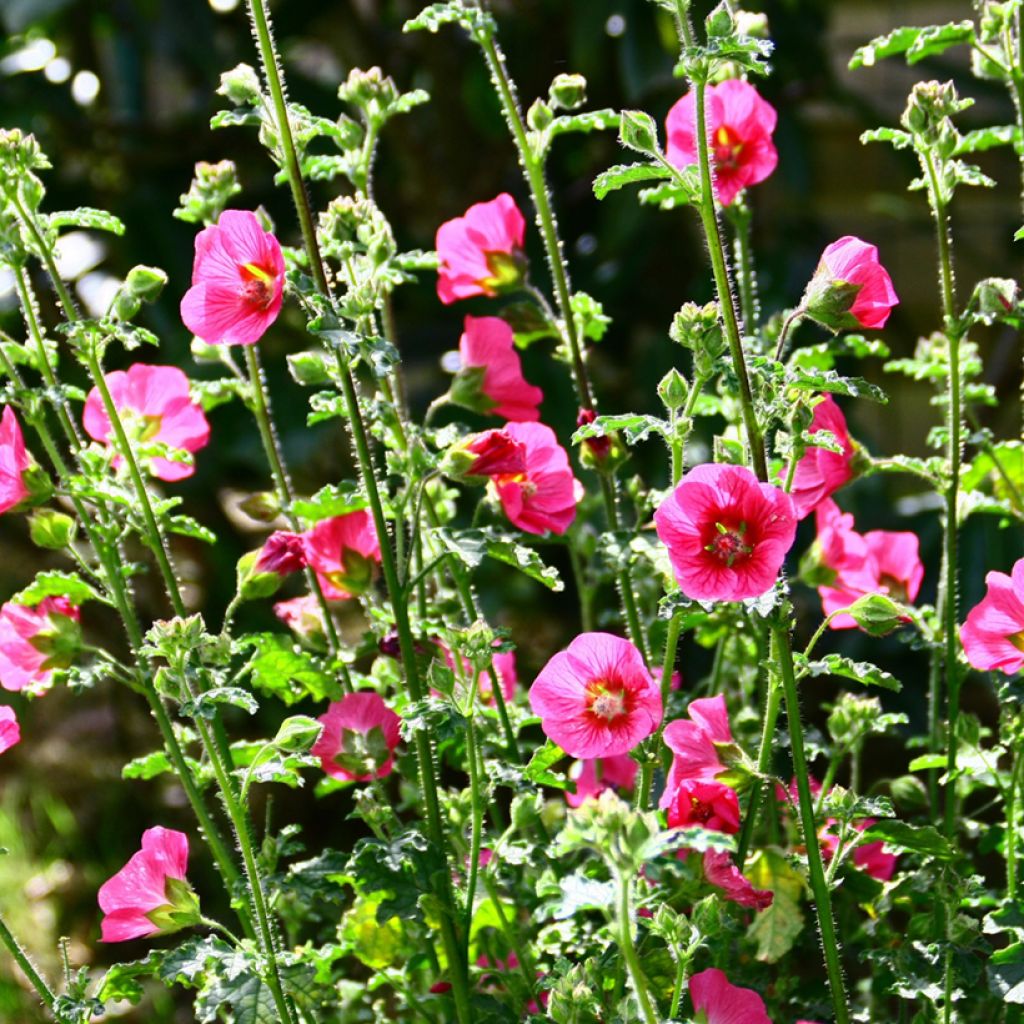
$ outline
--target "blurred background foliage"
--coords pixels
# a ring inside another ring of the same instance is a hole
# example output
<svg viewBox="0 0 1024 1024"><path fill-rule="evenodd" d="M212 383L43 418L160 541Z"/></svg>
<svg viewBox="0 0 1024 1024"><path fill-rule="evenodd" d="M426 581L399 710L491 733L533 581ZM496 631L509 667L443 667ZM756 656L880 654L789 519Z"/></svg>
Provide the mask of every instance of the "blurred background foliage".
<svg viewBox="0 0 1024 1024"><path fill-rule="evenodd" d="M243 6L235 0L3 0L0 9L0 125L34 132L55 166L46 176L49 209L87 205L110 209L128 226L124 237L76 236L63 254L84 303L102 302L113 281L138 262L164 267L172 283L144 322L162 337L161 351L136 353L144 361L177 363L198 375L176 307L189 279L194 229L171 216L198 160L236 160L244 188L237 205L266 208L287 242L297 237L286 189L274 189L269 163L251 130L209 131L219 74L241 61L255 63ZM857 141L864 128L896 123L913 80L952 77L977 101L960 128L1009 123L1013 111L1000 87L970 79L965 52L954 51L909 70L896 61L852 74L845 67L855 46L893 27L969 17L965 1L766 0L748 5L767 14L776 49L773 76L759 87L779 111L779 169L752 193L762 304L768 313L796 302L825 244L846 233L876 242L902 301L882 336L899 357L938 325L932 229L922 195L904 191L916 171L911 157ZM18 704L25 741L0 762L0 901L50 975L59 973L58 936L69 935L72 964L108 959L98 940L95 888L135 850L141 829L155 823L192 828L174 785L119 781L123 762L155 746L155 731L131 694L105 689L80 699L61 690L28 707ZM403 248L431 248L437 224L506 189L527 205L518 167L479 55L458 33L404 35L400 28L419 0L289 0L274 9L293 99L328 117L338 114L337 87L351 68L379 65L404 89L425 88L433 101L392 124L379 149L376 194ZM682 301L710 299L711 285L693 212L641 209L629 189L597 203L590 188L593 175L621 159L614 133L564 137L555 147L549 173L575 285L600 299L613 324L591 358L596 388L605 412L656 411L655 384L679 355L666 329ZM682 90L673 76L674 33L647 0L494 0L504 45L525 107L561 72L581 72L589 82L590 107L642 107L661 119ZM234 510L238 495L269 486L254 422L240 408L228 404L212 411L213 441L181 489L190 512L222 538L214 548L175 539L192 602L215 625L234 588L234 561L259 540ZM1020 276L1011 238L1021 221L1017 166L1008 151L992 150L978 161L998 182L994 190L960 190L953 215L961 295L981 276ZM350 474L348 446L335 423L305 429L305 397L284 371L284 355L302 345L300 317L291 309L262 342L284 445L299 486L307 491ZM487 303L442 307L430 276L395 296L398 335L411 402L417 412L446 387L440 356L457 345L462 316L491 309ZM540 664L579 629L573 593L550 595L514 573L480 579L489 610L520 640L520 678L527 685ZM933 600L939 563L937 509L917 500L913 480L888 477L859 482L840 497L862 528L914 529L920 534L927 572L922 600ZM854 435L875 453L924 454L927 429L939 419L928 387L889 377L890 404L844 403ZM1020 338L995 330L978 338L1001 403L979 416L1000 438L1019 436ZM981 597L985 570L1008 567L1020 553L1020 532L976 516L963 539L964 609ZM922 727L927 687L925 657L893 639L870 642L871 657L903 679L905 691L889 703ZM544 417L566 439L575 423L569 378L540 343L524 354L526 376L545 389ZM279 818L306 823L308 840L348 843L344 794L319 810L308 790L276 795ZM20 589L49 556L30 547L23 519L7 516L0 525L0 597ZM0 958L0 1021L41 1020L4 958ZM901 773L908 755L902 739L877 739L866 760L868 780ZM191 1019L168 995L158 993L123 1019L154 1022ZM636 471L663 487L666 460L655 442L635 455ZM987 681L975 679L966 689L966 705L994 725L995 712ZM0 327L18 335L22 328L8 283L0 279ZM708 651L682 647L683 677L694 682L707 671ZM797 587L806 629L813 629L821 610L815 593ZM267 606L244 608L252 628L277 628ZM831 641L853 655L867 654L865 638L848 635ZM116 630L95 612L86 623L98 635ZM166 615L159 598L142 590L151 617ZM546 285L539 248L531 238L535 277ZM882 382L878 360L860 372ZM312 191L322 207L333 193L321 186ZM835 695L824 683L812 706ZM209 866L201 856L192 872L200 879ZM796 340L821 340L808 325Z"/></svg>

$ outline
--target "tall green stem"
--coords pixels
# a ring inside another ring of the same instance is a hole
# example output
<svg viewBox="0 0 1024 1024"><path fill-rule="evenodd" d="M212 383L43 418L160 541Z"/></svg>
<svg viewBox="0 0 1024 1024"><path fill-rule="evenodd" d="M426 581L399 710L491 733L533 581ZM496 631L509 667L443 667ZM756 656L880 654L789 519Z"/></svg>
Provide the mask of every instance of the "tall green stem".
<svg viewBox="0 0 1024 1024"><path fill-rule="evenodd" d="M617 878L619 893L617 908L617 922L620 947L646 1024L659 1024L659 1017L651 1000L632 933L633 929L631 906L631 898L632 878L620 871Z"/></svg>
<svg viewBox="0 0 1024 1024"><path fill-rule="evenodd" d="M27 953L9 929L1 916L0 918L0 941L7 949L48 1009L52 1012L56 1001L56 996L50 987L33 965Z"/></svg>
<svg viewBox="0 0 1024 1024"><path fill-rule="evenodd" d="M338 371L361 476L366 489L377 534L380 540L383 572L399 638L400 653L410 698L417 702L423 695L412 632L402 590L353 375L340 352L336 352ZM322 296L330 299L330 291L289 122L284 87L270 28L264 0L247 0L254 33L274 109L284 162L315 286ZM457 1017L461 1024L470 1024L469 986L465 953L461 948L452 918L454 903L449 873L445 871L440 883L443 907L440 917L440 926L449 968ZM423 730L418 730L414 742L417 752L429 834L437 849L444 853L447 845L440 810L432 747L429 738Z"/></svg>
<svg viewBox="0 0 1024 1024"><path fill-rule="evenodd" d="M767 693L762 722L762 733L760 742L757 766L757 776L753 779L750 789L746 811L739 836L736 863L738 868L742 870L752 842L754 829L759 814L765 779L770 775L773 753L773 739L781 706L783 691L776 678L769 672L767 684Z"/></svg>

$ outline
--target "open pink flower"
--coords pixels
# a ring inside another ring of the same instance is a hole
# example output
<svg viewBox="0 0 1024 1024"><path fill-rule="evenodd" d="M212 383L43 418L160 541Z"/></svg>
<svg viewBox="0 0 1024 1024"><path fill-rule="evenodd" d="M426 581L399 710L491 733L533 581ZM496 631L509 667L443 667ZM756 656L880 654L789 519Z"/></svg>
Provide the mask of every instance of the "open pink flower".
<svg viewBox="0 0 1024 1024"><path fill-rule="evenodd" d="M711 698L702 698L691 701L688 707L689 721L681 719L670 722L663 732L664 741L675 755L666 782L660 805L663 809L668 806L678 785L685 780L713 781L727 768L720 761L716 744L729 744L733 742L724 696L718 695Z"/></svg>
<svg viewBox="0 0 1024 1024"><path fill-rule="evenodd" d="M439 262L437 292L442 302L447 305L461 299L479 295L493 296L518 284L522 277L524 259L522 251L525 231L525 221L513 198L508 193L502 193L493 200L472 205L463 216L446 222L437 230L436 247Z"/></svg>
<svg viewBox="0 0 1024 1024"><path fill-rule="evenodd" d="M451 401L482 413L490 413L510 421L535 421L539 419L538 407L543 398L542 390L526 382L523 376L521 360L515 349L513 329L502 318L466 316L459 347L460 367L450 390Z"/></svg>
<svg viewBox="0 0 1024 1024"><path fill-rule="evenodd" d="M844 415L830 395L826 395L814 408L814 413L808 432L812 434L823 430L831 433L842 448L841 454L822 447L809 447L797 464L790 493L796 507L798 518L803 519L821 502L847 483L853 476L852 462L854 455L854 445L849 435Z"/></svg>
<svg viewBox="0 0 1024 1024"><path fill-rule="evenodd" d="M526 470L526 446L502 429L492 429L471 436L451 450L467 458L467 468L460 470L461 474L468 477L491 477L523 475Z"/></svg>
<svg viewBox="0 0 1024 1024"><path fill-rule="evenodd" d="M738 832L740 825L738 797L734 789L724 784L714 781L707 782L695 779L688 779L680 782L672 792L667 807L667 820L670 827L700 826L707 829L729 833Z"/></svg>
<svg viewBox="0 0 1024 1024"><path fill-rule="evenodd" d="M747 467L706 463L689 471L654 513L658 537L666 544L677 582L685 596L699 600L735 601L758 596L772 587L795 536L797 517L792 498L778 487L760 483Z"/></svg>
<svg viewBox="0 0 1024 1024"><path fill-rule="evenodd" d="M100 888L98 895L99 906L105 913L102 923L102 942L114 942L172 932L197 923L199 918L197 898L185 880L188 860L188 840L184 833L161 827L156 827L143 832L141 850L133 855L126 865Z"/></svg>
<svg viewBox="0 0 1024 1024"><path fill-rule="evenodd" d="M306 595L275 603L272 608L275 616L301 637L309 637L325 633L324 623L319 602L314 595Z"/></svg>
<svg viewBox="0 0 1024 1024"><path fill-rule="evenodd" d="M331 703L327 712L317 720L324 724L323 731L311 750L312 754L320 758L323 770L331 777L345 781L366 781L387 776L393 770L393 754L400 741L400 719L376 692L363 691L344 696L341 701Z"/></svg>
<svg viewBox="0 0 1024 1024"><path fill-rule="evenodd" d="M264 230L255 214L249 211L224 210L215 226L207 227L196 236L192 283L181 302L181 317L186 327L195 335L209 344L246 345L256 343L276 319L282 305L285 267L280 245L274 235Z"/></svg>
<svg viewBox="0 0 1024 1024"><path fill-rule="evenodd" d="M542 729L551 740L572 756L583 759L604 758L627 753L657 729L662 717L662 704L659 690L647 669L637 648L627 640L602 632L577 635L566 650L554 655L543 668L530 689L529 698L533 710L541 719Z"/></svg>
<svg viewBox="0 0 1024 1024"><path fill-rule="evenodd" d="M0 686L9 691L30 690L38 693L49 685L54 669L69 667L80 645L79 609L63 597L48 597L33 607L6 602L0 609Z"/></svg>
<svg viewBox="0 0 1024 1024"><path fill-rule="evenodd" d="M286 576L304 569L306 565L306 549L304 535L283 531L276 531L269 536L261 548L254 567L255 571L263 573L273 572L281 576Z"/></svg>
<svg viewBox="0 0 1024 1024"><path fill-rule="evenodd" d="M703 1014L704 1024L771 1024L761 997L752 990L732 985L721 970L710 968L692 976L689 980L689 994L696 1013Z"/></svg>
<svg viewBox="0 0 1024 1024"><path fill-rule="evenodd" d="M1024 557L1015 563L1009 575L996 571L986 574L986 595L969 613L960 631L960 638L969 663L981 671L999 670L1009 675L1024 669Z"/></svg>
<svg viewBox="0 0 1024 1024"><path fill-rule="evenodd" d="M742 190L767 178L777 166L778 155L771 138L777 122L776 110L761 97L753 86L743 80L728 80L706 89L706 125L710 143L716 196L724 207L730 205ZM691 90L673 105L666 118L667 159L677 167L684 168L698 163L695 93Z"/></svg>
<svg viewBox="0 0 1024 1024"><path fill-rule="evenodd" d="M901 603L913 603L917 596L923 579L924 569L919 556L919 540L914 533L907 531L871 531L862 536L854 530L852 516L842 513L830 498L817 505L816 513L818 556L819 564L830 576L829 581L818 587L826 616L853 604L858 598L871 593L884 594ZM856 623L851 615L839 614L830 622L832 629L856 628Z"/></svg>
<svg viewBox="0 0 1024 1024"><path fill-rule="evenodd" d="M765 909L773 903L774 893L770 890L757 890L735 865L731 854L727 851L706 850L703 856L703 866L706 879L709 883L722 891L725 898L742 906L760 910Z"/></svg>
<svg viewBox="0 0 1024 1024"><path fill-rule="evenodd" d="M20 741L20 729L14 709L5 705L0 705L0 753L4 753Z"/></svg>
<svg viewBox="0 0 1024 1024"><path fill-rule="evenodd" d="M802 303L809 316L833 330L855 327L878 330L885 325L891 310L899 302L888 273L879 262L877 248L853 236L845 236L825 248L812 280L808 286Z"/></svg>
<svg viewBox="0 0 1024 1024"><path fill-rule="evenodd" d="M320 521L310 530L303 534L306 562L316 572L325 596L332 600L343 600L366 592L372 580L375 567L381 560L380 546L372 516L365 509Z"/></svg>
<svg viewBox="0 0 1024 1024"><path fill-rule="evenodd" d="M570 777L576 784L576 793L566 792L565 797L570 807L579 807L588 799L596 797L609 788L627 789L633 788L639 764L627 755L617 755L609 757L576 761L570 772Z"/></svg>
<svg viewBox="0 0 1024 1024"><path fill-rule="evenodd" d="M211 430L200 405L191 401L188 377L178 367L135 364L126 371L115 371L105 375L106 384L129 438L139 443L160 442L171 448L194 453L207 445ZM88 396L83 413L83 424L90 437L107 445L113 445L114 432L98 389L93 387ZM178 481L194 474L194 464L155 457L150 460L152 473L165 481ZM119 467L123 460L119 454L113 463Z"/></svg>
<svg viewBox="0 0 1024 1024"><path fill-rule="evenodd" d="M31 495L24 481L24 475L35 463L26 450L21 429L14 411L10 406L6 406L0 419L0 514L18 506Z"/></svg>
<svg viewBox="0 0 1024 1024"><path fill-rule="evenodd" d="M565 449L560 446L551 427L538 423L509 423L502 429L504 433L524 446L525 470L520 473L498 474L490 477L505 513L513 524L529 533L542 534L549 531L555 534L564 534L575 519L577 502L580 496L581 486L573 475Z"/></svg>

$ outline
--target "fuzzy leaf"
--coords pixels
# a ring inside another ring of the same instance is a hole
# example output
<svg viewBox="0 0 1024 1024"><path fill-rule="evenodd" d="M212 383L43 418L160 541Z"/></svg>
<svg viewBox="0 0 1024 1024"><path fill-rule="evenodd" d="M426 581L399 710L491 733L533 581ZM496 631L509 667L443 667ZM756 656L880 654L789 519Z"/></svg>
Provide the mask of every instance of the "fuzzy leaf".
<svg viewBox="0 0 1024 1024"><path fill-rule="evenodd" d="M884 840L886 845L902 851L916 852L943 860L952 860L957 855L949 843L933 826L914 826L896 819L889 819L875 822L863 832L865 841Z"/></svg>
<svg viewBox="0 0 1024 1024"><path fill-rule="evenodd" d="M890 674L870 663L857 661L835 653L829 653L820 659L807 662L801 654L796 657L797 665L810 676L815 677L826 675L852 679L868 685L873 685L897 692L902 688L900 682Z"/></svg>
<svg viewBox="0 0 1024 1024"><path fill-rule="evenodd" d="M593 190L597 199L604 199L610 192L618 190L629 184L641 181L665 179L670 176L668 171L659 164L649 163L636 163L627 165L616 165L598 174L593 183Z"/></svg>
<svg viewBox="0 0 1024 1024"><path fill-rule="evenodd" d="M74 227L83 229L104 230L119 236L124 234L125 227L122 221L112 214L104 210L88 207L80 207L73 210L56 212L46 215L47 225L52 228Z"/></svg>
<svg viewBox="0 0 1024 1024"><path fill-rule="evenodd" d="M197 696L195 700L189 700L182 703L180 709L182 714L191 717L213 718L218 706L226 704L240 708L253 715L259 708L259 703L251 693L238 687L215 687Z"/></svg>
<svg viewBox="0 0 1024 1024"><path fill-rule="evenodd" d="M105 601L95 589L75 572L47 571L38 574L32 584L11 598L11 603L32 606L39 605L46 597L59 596L66 597L73 605L80 605L89 599Z"/></svg>
<svg viewBox="0 0 1024 1024"><path fill-rule="evenodd" d="M512 566L554 591L562 591L564 584L555 568L545 565L537 551L502 535L490 528L457 530L440 529L433 531L445 547L471 568L478 567L486 556Z"/></svg>
<svg viewBox="0 0 1024 1024"><path fill-rule="evenodd" d="M952 46L970 43L974 40L974 26L971 20L937 26L911 27L900 27L883 36L877 37L856 50L849 63L850 69L873 66L877 60L904 54L908 64L913 64L927 57L941 53Z"/></svg>
<svg viewBox="0 0 1024 1024"><path fill-rule="evenodd" d="M323 669L315 657L297 646L290 637L279 634L263 633L247 635L238 643L241 648L253 648L258 652L249 665L252 685L263 692L275 696L288 706L308 698L320 701L341 698L340 687L336 679Z"/></svg>

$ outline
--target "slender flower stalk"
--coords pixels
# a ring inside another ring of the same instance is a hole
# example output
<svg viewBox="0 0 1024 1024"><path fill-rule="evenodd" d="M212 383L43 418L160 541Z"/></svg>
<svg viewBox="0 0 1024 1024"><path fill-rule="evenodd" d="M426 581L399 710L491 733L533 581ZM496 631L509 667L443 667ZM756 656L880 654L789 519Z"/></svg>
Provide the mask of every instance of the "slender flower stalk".
<svg viewBox="0 0 1024 1024"><path fill-rule="evenodd" d="M626 963L630 978L646 1024L658 1024L660 1019L647 988L647 984L633 937L633 928L631 904L631 893L633 881L625 872L617 872L617 886L619 891L617 905L617 926L620 948Z"/></svg>
<svg viewBox="0 0 1024 1024"><path fill-rule="evenodd" d="M2 916L0 916L0 941L11 955L33 987L41 1000L52 1014L57 997L39 972L32 963L27 953L9 929Z"/></svg>
<svg viewBox="0 0 1024 1024"><path fill-rule="evenodd" d="M336 351L336 362L361 476L366 489L375 526L381 544L382 568L398 634L402 665L410 698L415 702L423 698L413 635L379 489L354 377L341 352ZM248 0L248 7L275 115L286 170L313 279L318 292L328 299L331 293L315 232L311 210L291 132L282 77L271 33L264 0ZM441 915L440 929L450 972L457 1017L461 1024L470 1024L469 988L465 952L461 947L450 913L454 908L450 879L446 873L439 894L446 908ZM430 837L439 850L445 851L447 846L440 810L433 751L429 738L422 730L417 730L415 741Z"/></svg>

